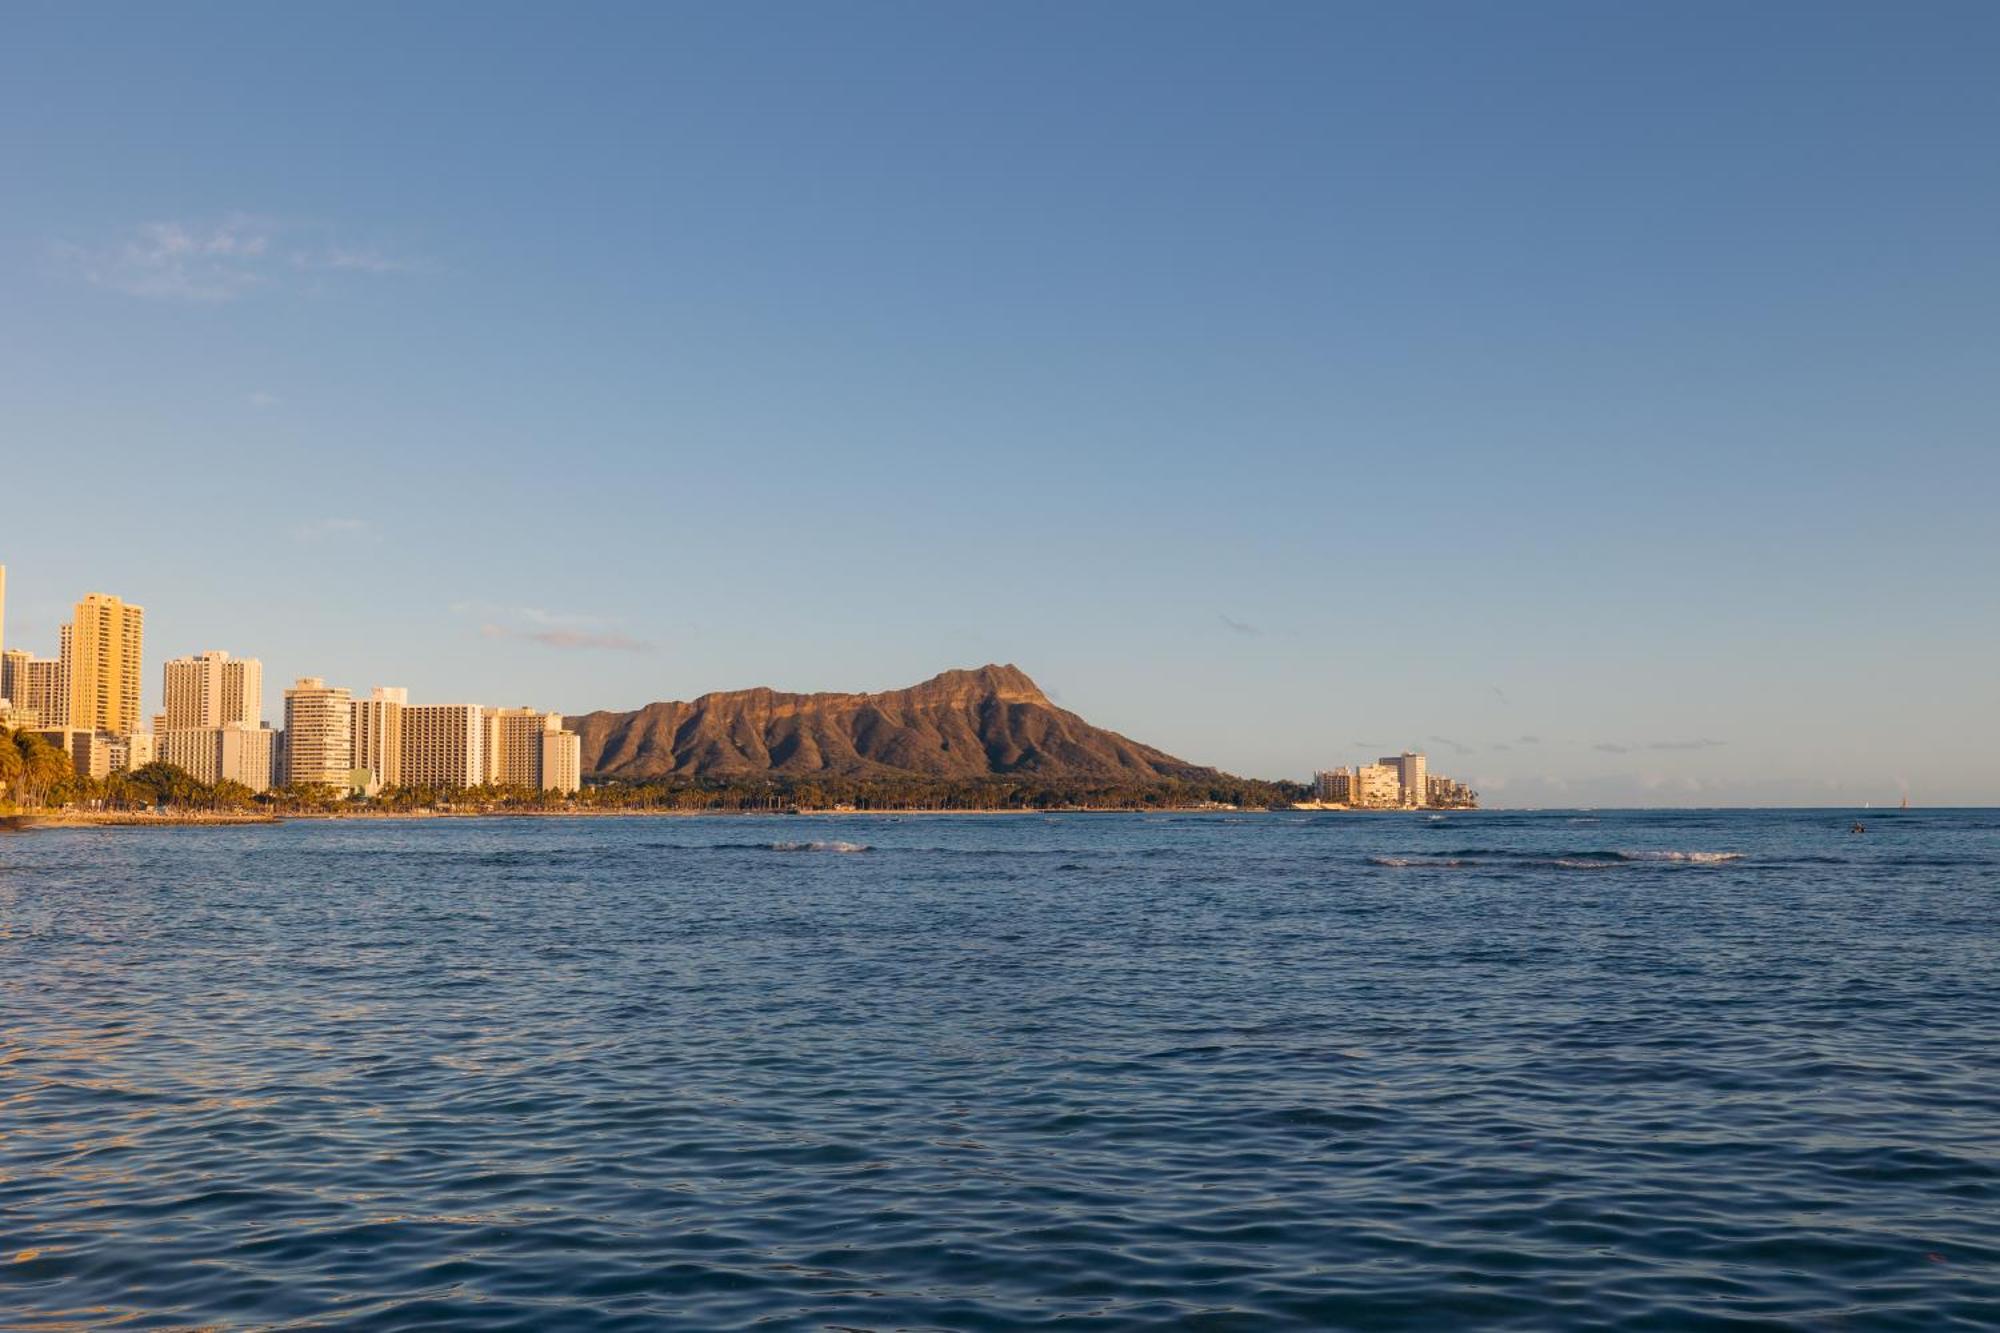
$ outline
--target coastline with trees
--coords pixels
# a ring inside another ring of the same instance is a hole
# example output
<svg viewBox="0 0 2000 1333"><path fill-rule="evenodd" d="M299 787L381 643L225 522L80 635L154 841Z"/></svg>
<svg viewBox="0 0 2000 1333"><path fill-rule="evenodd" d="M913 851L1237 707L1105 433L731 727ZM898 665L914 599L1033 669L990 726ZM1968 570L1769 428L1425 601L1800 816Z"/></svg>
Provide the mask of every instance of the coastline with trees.
<svg viewBox="0 0 2000 1333"><path fill-rule="evenodd" d="M593 782L574 794L498 785L472 788L392 787L367 797L324 786L280 787L257 793L237 782L204 783L179 767L161 761L98 778L76 772L67 753L30 731L0 732L0 814L27 825L267 822L278 817L358 817L599 814L939 813L1247 809L1287 809L1307 793L1303 784L1230 777L1099 783L1003 775L980 778L679 778Z"/></svg>

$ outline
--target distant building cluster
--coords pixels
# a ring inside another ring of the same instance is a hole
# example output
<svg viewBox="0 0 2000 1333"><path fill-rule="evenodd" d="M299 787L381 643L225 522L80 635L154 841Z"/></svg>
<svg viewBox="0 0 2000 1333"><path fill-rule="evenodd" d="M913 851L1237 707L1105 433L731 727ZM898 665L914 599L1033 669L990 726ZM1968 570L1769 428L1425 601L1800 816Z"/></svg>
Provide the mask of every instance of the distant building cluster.
<svg viewBox="0 0 2000 1333"><path fill-rule="evenodd" d="M92 592L76 604L72 620L60 628L57 656L45 659L4 645L5 567L0 565L0 723L34 731L68 753L78 774L99 779L159 761L175 765L203 783L236 782L256 793L280 786L322 786L370 796L388 787L452 790L494 785L573 793L581 787L580 738L564 728L562 714L533 709L410 703L406 689L377 687L364 699L315 677L301 678L284 691L283 727L275 729L263 720L262 661L213 650L165 662L162 707L146 729L140 718L145 610L114 596Z"/></svg>
<svg viewBox="0 0 2000 1333"><path fill-rule="evenodd" d="M1343 767L1316 772L1313 784L1314 800L1324 804L1366 809L1439 808L1474 808L1478 795L1466 784L1444 776L1428 774L1426 755L1408 751L1351 768Z"/></svg>

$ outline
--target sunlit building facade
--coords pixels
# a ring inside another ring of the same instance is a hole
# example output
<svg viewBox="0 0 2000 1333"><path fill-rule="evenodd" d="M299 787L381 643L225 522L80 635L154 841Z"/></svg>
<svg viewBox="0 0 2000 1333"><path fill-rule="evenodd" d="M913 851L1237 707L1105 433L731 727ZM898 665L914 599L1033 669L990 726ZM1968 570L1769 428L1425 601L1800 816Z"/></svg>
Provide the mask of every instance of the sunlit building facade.
<svg viewBox="0 0 2000 1333"><path fill-rule="evenodd" d="M292 786L318 785L346 789L350 784L353 768L351 693L344 687L329 687L321 677L301 678L285 691L285 782Z"/></svg>

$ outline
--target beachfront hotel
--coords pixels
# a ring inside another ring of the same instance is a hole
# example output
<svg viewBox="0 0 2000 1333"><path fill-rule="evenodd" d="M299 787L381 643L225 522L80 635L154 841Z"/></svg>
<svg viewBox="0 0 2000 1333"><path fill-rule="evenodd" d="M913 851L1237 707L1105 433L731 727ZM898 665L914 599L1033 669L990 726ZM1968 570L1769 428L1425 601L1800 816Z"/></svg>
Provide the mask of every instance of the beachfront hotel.
<svg viewBox="0 0 2000 1333"><path fill-rule="evenodd" d="M382 787L403 785L403 714L408 705L408 692L405 688L376 686L366 699L355 699L352 704L353 770L363 776L363 791L379 791Z"/></svg>
<svg viewBox="0 0 2000 1333"><path fill-rule="evenodd" d="M69 707L64 724L76 730L125 735L141 730L140 696L144 625L144 609L111 595L93 592L77 603L63 646L67 664Z"/></svg>
<svg viewBox="0 0 2000 1333"><path fill-rule="evenodd" d="M486 729L478 705L414 705L403 710L403 773L399 786L456 789L484 785L487 781Z"/></svg>
<svg viewBox="0 0 2000 1333"><path fill-rule="evenodd" d="M580 737L563 729L561 714L522 707L486 710L489 781L495 785L518 786L551 791L574 791L580 787Z"/></svg>
<svg viewBox="0 0 2000 1333"><path fill-rule="evenodd" d="M262 724L263 666L256 658L238 659L223 651L207 651L194 656L169 660L164 664L163 709L156 717L155 730L160 732L240 724L256 727Z"/></svg>
<svg viewBox="0 0 2000 1333"><path fill-rule="evenodd" d="M328 686L322 677L302 677L285 690L285 784L291 786L326 786L347 789L353 770L351 695L347 688Z"/></svg>
<svg viewBox="0 0 2000 1333"><path fill-rule="evenodd" d="M1314 775L1313 792L1315 802L1359 809L1397 809L1440 807L1464 808L1476 804L1476 794L1465 783L1427 773L1427 758L1423 753L1406 751L1394 756L1384 756L1374 763L1319 771Z"/></svg>
<svg viewBox="0 0 2000 1333"><path fill-rule="evenodd" d="M224 781L239 783L253 793L264 792L284 778L282 755L282 733L272 728L232 722L214 726L173 729L157 733L156 759L183 769L198 781L211 785Z"/></svg>

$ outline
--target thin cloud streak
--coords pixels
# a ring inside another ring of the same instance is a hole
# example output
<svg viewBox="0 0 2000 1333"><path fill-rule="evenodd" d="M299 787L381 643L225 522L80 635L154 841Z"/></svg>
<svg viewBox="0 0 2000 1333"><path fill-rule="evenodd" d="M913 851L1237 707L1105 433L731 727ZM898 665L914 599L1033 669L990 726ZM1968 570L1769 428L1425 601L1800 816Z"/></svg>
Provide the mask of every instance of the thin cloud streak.
<svg viewBox="0 0 2000 1333"><path fill-rule="evenodd" d="M194 304L226 303L286 286L286 265L295 270L377 275L415 271L421 264L376 248L340 243L325 225L289 223L250 213L231 213L216 221L163 220L140 223L112 241L93 245L64 240L50 248L58 267L95 287L143 299Z"/></svg>
<svg viewBox="0 0 2000 1333"><path fill-rule="evenodd" d="M371 520L351 517L326 517L303 524L293 530L294 539L302 543L313 544L336 539L373 540L380 534Z"/></svg>
<svg viewBox="0 0 2000 1333"><path fill-rule="evenodd" d="M567 629L525 630L488 623L481 627L481 636L491 639L521 639L559 650L633 652L642 653L655 651L653 644L617 632L595 632Z"/></svg>

